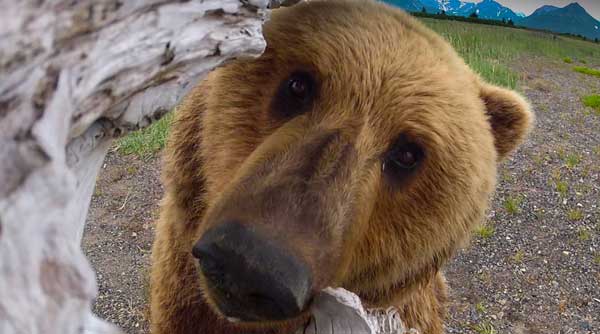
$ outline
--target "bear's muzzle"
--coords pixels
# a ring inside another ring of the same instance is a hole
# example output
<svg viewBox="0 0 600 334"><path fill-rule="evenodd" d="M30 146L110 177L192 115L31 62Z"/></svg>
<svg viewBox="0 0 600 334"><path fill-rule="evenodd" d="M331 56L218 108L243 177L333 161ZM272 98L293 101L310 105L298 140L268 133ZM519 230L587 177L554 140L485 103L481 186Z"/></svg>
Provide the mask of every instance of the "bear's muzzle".
<svg viewBox="0 0 600 334"><path fill-rule="evenodd" d="M229 318L234 318L246 322L285 320L298 316L305 308L310 298L312 282L311 272L303 262L286 252L272 241L262 237L252 227L233 221L221 224L207 231L195 245L192 253L198 260L210 295L221 313Z"/></svg>

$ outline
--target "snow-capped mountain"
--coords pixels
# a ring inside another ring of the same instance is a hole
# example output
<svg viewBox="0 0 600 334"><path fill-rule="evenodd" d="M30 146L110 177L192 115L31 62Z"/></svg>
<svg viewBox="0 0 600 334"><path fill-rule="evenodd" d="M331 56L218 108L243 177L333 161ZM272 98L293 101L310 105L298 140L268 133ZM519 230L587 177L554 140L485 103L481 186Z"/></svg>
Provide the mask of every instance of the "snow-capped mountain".
<svg viewBox="0 0 600 334"><path fill-rule="evenodd" d="M520 17L510 9L493 0L484 0L479 3L468 2L459 0L385 0L389 3L405 9L409 11L420 11L424 8L428 13L436 13L443 11L449 15L468 16L475 12L481 18L502 20L503 19L511 19L514 21L518 20Z"/></svg>
<svg viewBox="0 0 600 334"><path fill-rule="evenodd" d="M479 18L498 20L506 19L507 20L512 20L515 22L519 20L520 18L516 13L509 8L504 6L497 2L493 0L484 0L481 2L476 4L473 10L477 13Z"/></svg>
<svg viewBox="0 0 600 334"><path fill-rule="evenodd" d="M457 0L382 0L388 3L402 8L408 11L419 12L424 9L429 13L438 13L443 11L448 15L467 16L476 13L479 18L497 20L511 20L517 25L531 28L547 30L560 33L568 33L585 36L591 39L600 38L600 22L591 16L582 6L575 2L568 5L562 8L550 5L545 5L539 8L528 16L522 13L517 13L510 9L493 0L483 0L479 3Z"/></svg>
<svg viewBox="0 0 600 334"><path fill-rule="evenodd" d="M446 13L454 15L468 15L473 12L473 8L475 7L475 3L469 2L465 2L458 0L438 0L439 10L444 10Z"/></svg>

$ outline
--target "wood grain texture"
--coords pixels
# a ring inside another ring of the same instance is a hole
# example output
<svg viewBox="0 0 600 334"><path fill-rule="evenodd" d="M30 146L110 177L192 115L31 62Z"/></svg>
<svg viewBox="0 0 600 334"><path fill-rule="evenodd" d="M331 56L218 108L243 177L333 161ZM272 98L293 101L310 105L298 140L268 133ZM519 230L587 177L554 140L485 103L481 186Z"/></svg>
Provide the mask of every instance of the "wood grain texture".
<svg viewBox="0 0 600 334"><path fill-rule="evenodd" d="M132 130L145 127L171 109L202 76L225 60L242 55L259 55L265 47L261 25L267 14L267 0L240 1L236 0L174 1L163 0L131 1L22 1L0 0L0 162L0 334L79 333L84 329L89 333L112 333L118 330L91 315L90 304L96 293L94 274L79 245L96 176L112 139Z"/></svg>

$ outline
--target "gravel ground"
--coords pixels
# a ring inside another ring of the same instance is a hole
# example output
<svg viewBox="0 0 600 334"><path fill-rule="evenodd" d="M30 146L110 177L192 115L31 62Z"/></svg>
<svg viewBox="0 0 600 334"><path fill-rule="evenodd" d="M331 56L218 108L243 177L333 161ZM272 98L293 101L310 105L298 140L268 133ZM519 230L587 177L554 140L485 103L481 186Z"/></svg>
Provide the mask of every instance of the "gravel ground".
<svg viewBox="0 0 600 334"><path fill-rule="evenodd" d="M108 320L117 324L128 333L148 333L148 324L147 300L148 294L148 274L150 262L150 254L154 231L153 222L158 217L158 204L163 192L159 177L160 171L159 159L140 160L132 156L123 156L111 151L106 159L104 167L97 181L97 185L91 204L83 240L84 251L96 270L99 292L94 308L95 312Z"/></svg>
<svg viewBox="0 0 600 334"><path fill-rule="evenodd" d="M600 116L581 104L581 95L600 92L600 79L570 71L570 65L538 58L530 59L523 58L514 67L522 76L522 88L536 110L537 124L531 138L500 170L499 185L485 228L478 231L469 247L458 255L446 270L451 292L447 333L530 333L600 333ZM95 305L95 312L120 326L128 333L147 333L147 289L149 256L155 220L162 191L159 179L159 157L143 160L113 152L108 156L91 205L83 246L97 273L100 292Z"/></svg>
<svg viewBox="0 0 600 334"><path fill-rule="evenodd" d="M536 127L529 141L508 161L502 166L499 177L499 186L487 222L494 230L491 236L484 230L478 234L468 249L460 253L446 271L452 292L448 333L493 333L492 328L501 333L600 333L600 117L582 105L580 96L600 91L600 79L572 72L568 65L536 59L521 59L516 68L522 74L523 90L532 103L537 117Z"/></svg>

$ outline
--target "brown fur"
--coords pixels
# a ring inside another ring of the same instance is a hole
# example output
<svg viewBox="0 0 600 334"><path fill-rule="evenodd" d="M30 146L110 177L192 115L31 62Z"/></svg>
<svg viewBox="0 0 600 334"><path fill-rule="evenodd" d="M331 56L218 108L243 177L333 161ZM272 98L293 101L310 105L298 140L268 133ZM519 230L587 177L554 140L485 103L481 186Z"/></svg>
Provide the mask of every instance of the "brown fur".
<svg viewBox="0 0 600 334"><path fill-rule="evenodd" d="M370 306L397 306L408 325L428 334L442 333L446 285L439 269L468 238L473 228L482 220L496 182L496 162L511 152L525 137L534 119L526 102L515 93L485 83L469 69L445 41L401 11L374 2L336 1L312 1L276 11L264 30L269 47L259 59L239 59L213 72L202 84L193 90L178 109L166 153L164 172L166 191L153 252L151 313L153 333L246 333L250 329L229 324L218 314L190 252L193 245L206 230L231 216L256 225L265 235L281 243L310 266L315 278L314 292L328 286L341 286L357 293ZM297 69L313 73L319 84L319 96L309 112L289 119L274 118L271 101L280 82ZM425 146L426 160L406 184L393 188L382 176L382 157L400 133ZM264 324L258 327L290 328L302 318L283 324Z"/></svg>

